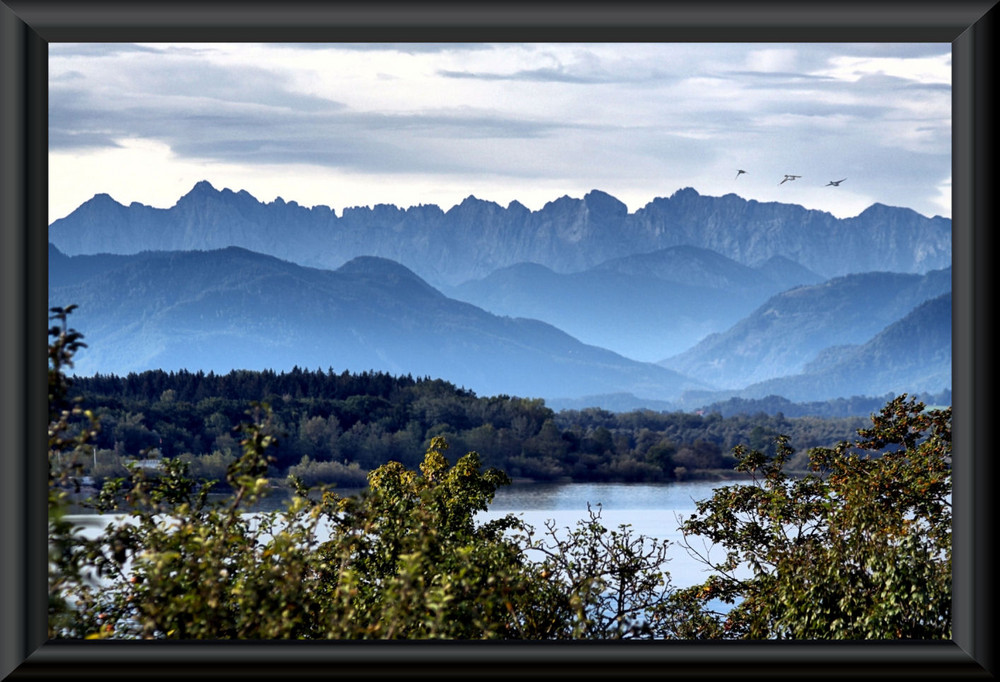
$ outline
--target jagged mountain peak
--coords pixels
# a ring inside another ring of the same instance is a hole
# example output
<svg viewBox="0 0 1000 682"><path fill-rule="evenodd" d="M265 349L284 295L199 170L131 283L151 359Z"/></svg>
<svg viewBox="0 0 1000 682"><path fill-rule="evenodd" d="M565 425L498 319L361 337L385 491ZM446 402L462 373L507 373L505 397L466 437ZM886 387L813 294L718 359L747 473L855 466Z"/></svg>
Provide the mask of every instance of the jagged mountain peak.
<svg viewBox="0 0 1000 682"><path fill-rule="evenodd" d="M507 210L523 214L526 213L530 213L530 209L520 202L516 200L512 200L508 205Z"/></svg>
<svg viewBox="0 0 1000 682"><path fill-rule="evenodd" d="M535 261L561 273L581 272L608 259L685 245L709 249L749 267L781 255L824 277L884 268L901 272L924 272L950 263L950 221L876 204L860 216L844 220L794 204L759 203L731 194L721 197L704 196L688 186L665 198L659 197L630 214L622 201L596 188L580 199L565 195L532 212L517 201L506 207L471 195L446 212L432 204L406 210L391 204L345 208L339 218L333 210L307 209L282 197L265 204L244 191L217 190L204 179L168 210L141 206L123 207L105 194L49 226L49 237L65 254L106 253L130 254L146 250L201 249L237 245L309 266L335 268L357 255L377 255L400 261L433 285L455 285L520 261Z"/></svg>
<svg viewBox="0 0 1000 682"><path fill-rule="evenodd" d="M609 217L625 217L628 213L627 206L622 202L608 193L595 189L587 193L584 197L584 202L591 213L605 214Z"/></svg>
<svg viewBox="0 0 1000 682"><path fill-rule="evenodd" d="M179 198L177 204L194 199L210 196L216 196L221 193L207 180L200 180L186 194Z"/></svg>
<svg viewBox="0 0 1000 682"><path fill-rule="evenodd" d="M689 199L698 198L702 196L698 191L691 187L677 189L670 197L670 199Z"/></svg>
<svg viewBox="0 0 1000 682"><path fill-rule="evenodd" d="M868 207L857 216L857 218L879 218L885 216L895 216L904 215L908 218L915 216L921 216L917 212L905 207L891 206L883 203L875 202Z"/></svg>
<svg viewBox="0 0 1000 682"><path fill-rule="evenodd" d="M492 201L481 199L471 194L452 207L443 214L451 220L468 218L483 215L498 214L503 213L505 209L497 203Z"/></svg>
<svg viewBox="0 0 1000 682"><path fill-rule="evenodd" d="M124 205L117 201L109 193L97 193L90 199L82 204L76 211L81 211L108 210L112 210L120 208L124 208Z"/></svg>
<svg viewBox="0 0 1000 682"><path fill-rule="evenodd" d="M564 210L571 207L575 208L583 204L583 199L571 197L567 193L555 199L548 202L546 202L541 210L543 212L552 209Z"/></svg>

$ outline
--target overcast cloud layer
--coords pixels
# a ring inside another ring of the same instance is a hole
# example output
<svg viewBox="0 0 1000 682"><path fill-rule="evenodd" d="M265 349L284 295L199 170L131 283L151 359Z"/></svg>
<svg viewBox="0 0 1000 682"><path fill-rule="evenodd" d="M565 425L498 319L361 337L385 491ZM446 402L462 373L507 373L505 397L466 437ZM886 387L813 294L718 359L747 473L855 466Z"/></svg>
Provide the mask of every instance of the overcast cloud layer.
<svg viewBox="0 0 1000 682"><path fill-rule="evenodd" d="M632 211L686 186L713 197L733 192L751 200L796 203L847 218L875 203L909 207L925 215L951 216L951 49L949 44L505 44L496 45L58 44L50 45L50 221L62 217L99 192L119 200L169 208L199 180L207 179L217 188L244 189L265 202L276 198L336 208L389 203L404 207L434 202L446 210L470 195L504 205L515 199L534 210L563 195L579 197L596 188L620 198ZM779 185L786 173L803 177Z"/></svg>

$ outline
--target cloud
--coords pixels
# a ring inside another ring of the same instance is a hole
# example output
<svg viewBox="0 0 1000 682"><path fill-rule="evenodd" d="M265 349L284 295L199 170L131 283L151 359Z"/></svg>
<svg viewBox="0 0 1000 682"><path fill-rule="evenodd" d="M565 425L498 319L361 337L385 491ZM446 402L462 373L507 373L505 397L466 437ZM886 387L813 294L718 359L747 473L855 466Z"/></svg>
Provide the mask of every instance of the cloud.
<svg viewBox="0 0 1000 682"><path fill-rule="evenodd" d="M67 58L110 58L139 53L150 54L157 54L162 53L162 49L131 43L57 43L50 43L48 50L50 59Z"/></svg>
<svg viewBox="0 0 1000 682"><path fill-rule="evenodd" d="M946 54L914 58L890 57L841 56L832 58L829 65L825 70L827 74L841 80L856 81L866 76L878 74L905 80L919 81L922 83L951 84L951 55L949 50Z"/></svg>
<svg viewBox="0 0 1000 682"><path fill-rule="evenodd" d="M297 50L350 51L365 52L391 52L414 55L419 54L463 53L479 51L489 51L495 49L494 45L487 43L387 43L372 42L370 43L300 43L284 44L285 47Z"/></svg>
<svg viewBox="0 0 1000 682"><path fill-rule="evenodd" d="M570 73L561 69L545 68L530 70L523 70L508 74L476 72L443 70L437 71L440 75L447 78L462 79L472 79L488 81L519 81L549 83L569 83L586 84L616 82L622 82L605 76L582 75Z"/></svg>
<svg viewBox="0 0 1000 682"><path fill-rule="evenodd" d="M403 203L403 181L422 191L489 198L492 186L508 200L540 190L604 189L634 205L690 185L705 193L746 192L793 201L802 185L775 196L773 175L800 170L822 184L850 173L858 192L926 212L940 212L941 182L950 175L950 45L732 44L153 44L147 45L55 44L50 47L50 145L55 163L80 163L81 154L128 149L135 159L138 140L164 146L154 157L168 176L195 168L243 168L242 179L266 173L311 174L303 186L319 178L364 178L369 195L382 191L381 203ZM80 179L114 195L113 164L105 176ZM737 188L732 185L733 167L750 167ZM392 174L392 181L378 182L379 174Z"/></svg>

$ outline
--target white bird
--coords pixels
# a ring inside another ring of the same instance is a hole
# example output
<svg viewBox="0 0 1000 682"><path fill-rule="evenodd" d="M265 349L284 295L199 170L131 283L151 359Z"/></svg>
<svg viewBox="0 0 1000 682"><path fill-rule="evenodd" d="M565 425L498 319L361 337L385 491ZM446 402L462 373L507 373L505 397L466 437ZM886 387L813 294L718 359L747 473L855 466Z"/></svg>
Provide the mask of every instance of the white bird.
<svg viewBox="0 0 1000 682"><path fill-rule="evenodd" d="M803 177L799 175L793 175L785 174L784 178L779 184L783 184L788 181L797 179L798 178Z"/></svg>
<svg viewBox="0 0 1000 682"><path fill-rule="evenodd" d="M845 180L847 179L845 178L837 181L831 181L825 186L839 186L839 184Z"/></svg>

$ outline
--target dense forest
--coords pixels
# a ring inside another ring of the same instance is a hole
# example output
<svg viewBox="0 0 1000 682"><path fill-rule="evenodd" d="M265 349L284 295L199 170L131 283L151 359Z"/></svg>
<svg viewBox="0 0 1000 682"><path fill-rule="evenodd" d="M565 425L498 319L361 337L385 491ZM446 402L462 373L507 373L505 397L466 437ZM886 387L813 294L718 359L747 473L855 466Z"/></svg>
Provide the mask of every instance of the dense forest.
<svg viewBox="0 0 1000 682"><path fill-rule="evenodd" d="M789 468L804 467L805 450L850 438L867 422L863 417L787 417L783 413L657 412L645 410L617 413L597 408L555 412L541 400L502 395L483 397L442 380L373 372L351 373L295 369L289 372L239 370L225 374L155 370L121 376L109 375L72 378L71 393L96 409L102 428L93 441L88 473L99 482L123 474L126 458L143 452L149 457L182 458L191 464L193 474L224 481L226 469L239 455L239 439L232 426L245 420L253 402L271 407L271 431L276 438L269 475L281 479L291 472L309 484L326 482L363 487L368 472L391 460L414 468L433 437L444 436L458 452L478 451L485 466L500 468L515 478L549 481L660 481L733 474L732 448L741 443L763 450L773 446L775 435L786 434L797 453Z"/></svg>

